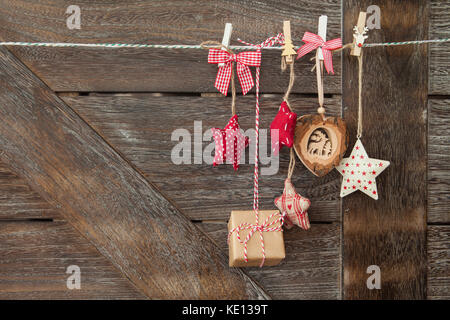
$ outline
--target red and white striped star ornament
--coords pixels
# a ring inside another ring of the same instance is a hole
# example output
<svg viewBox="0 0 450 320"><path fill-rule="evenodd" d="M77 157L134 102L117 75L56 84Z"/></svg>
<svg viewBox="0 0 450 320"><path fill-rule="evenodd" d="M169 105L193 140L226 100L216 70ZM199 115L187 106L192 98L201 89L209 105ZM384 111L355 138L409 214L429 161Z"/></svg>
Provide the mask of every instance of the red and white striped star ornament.
<svg viewBox="0 0 450 320"><path fill-rule="evenodd" d="M275 204L281 212L286 214L284 225L287 229L291 228L293 224L298 226L305 230L309 230L310 225L307 211L311 204L310 200L298 194L295 189L291 182L290 178L285 179L285 185L283 193L281 196L275 199Z"/></svg>
<svg viewBox="0 0 450 320"><path fill-rule="evenodd" d="M369 158L359 138L358 139L349 158L344 158L336 168L342 175L343 179L340 196L343 197L357 190L359 190L376 200L378 199L378 192L375 178L390 165L390 161Z"/></svg>

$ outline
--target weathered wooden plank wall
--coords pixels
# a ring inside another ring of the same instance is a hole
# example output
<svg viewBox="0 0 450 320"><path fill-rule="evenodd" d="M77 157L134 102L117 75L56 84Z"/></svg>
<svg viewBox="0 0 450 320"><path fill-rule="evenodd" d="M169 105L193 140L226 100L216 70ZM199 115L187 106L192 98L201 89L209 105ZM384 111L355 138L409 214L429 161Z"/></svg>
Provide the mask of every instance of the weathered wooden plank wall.
<svg viewBox="0 0 450 320"><path fill-rule="evenodd" d="M0 34L4 39L49 41L100 43L111 42L173 44L198 44L205 40L221 41L225 22L233 22L232 44L237 44L236 38L259 42L282 31L282 21L290 18L294 39L300 39L305 30L317 30L317 16L328 14L328 35L337 38L340 34L340 0L321 2L308 0L294 1L256 1L252 0L238 1L203 0L187 1L164 1L164 6L158 1L114 1L114 6L109 2L84 0L76 2L82 9L82 29L77 31L66 29L65 9L73 3L69 0L51 0L41 4L31 0L1 0L3 14L0 18ZM217 67L205 63L205 53L201 51L141 49L112 49L10 48L13 52L54 91L159 92L217 92L212 85ZM279 52L265 52L263 60L262 76L262 90L267 93L284 91L287 75L279 72ZM302 85L295 86L294 92L316 93L315 74L310 72L311 65L308 59L302 59L297 64L296 71L302 79ZM336 76L325 78L326 92L339 93L341 89L340 80L340 63L335 63Z"/></svg>
<svg viewBox="0 0 450 320"><path fill-rule="evenodd" d="M2 162L0 162L0 221L8 219L9 220L16 219L20 220L29 219L52 219L59 216L56 210L36 193L26 182L11 171L9 167Z"/></svg>
<svg viewBox="0 0 450 320"><path fill-rule="evenodd" d="M171 149L177 143L169 139L173 130L181 127L193 131L193 120L202 120L204 131L213 126L222 126L228 120L230 100L199 94L217 91L213 88L216 66L207 64L205 51L107 49L25 48L8 48L53 90L60 92L65 102L140 172L174 202L181 211L212 238L225 254L225 223L231 209L251 207L252 166L244 165L236 173L229 167L212 168L209 164L174 166L170 160ZM414 143L421 146L418 160L423 190L417 191L416 216L424 218L426 195L429 227L425 243L425 221L418 223L421 231L402 239L391 247L403 252L399 245L408 238L420 249L413 249L416 264L410 279L384 279L385 291L369 293L365 286L366 272L361 269L357 278L364 287L348 289L349 278L341 279L341 249L342 236L339 192L340 176L334 172L321 179L315 178L302 165L297 165L294 182L300 192L313 201L310 213L313 228L307 232L296 229L285 232L287 258L279 267L246 270L273 298L324 299L374 297L424 297L440 299L449 297L448 236L449 213L448 138L447 111L449 103L448 44L429 46L429 55L428 156L421 140L413 139ZM295 45L299 44L303 31L316 31L318 15L329 15L329 38L341 36L341 19L348 39L350 27L356 23L356 12L365 9L369 3L353 2L334 0L325 3L305 0L295 2L263 1L168 1L162 6L153 1L114 1L114 7L108 2L82 0L77 3L82 9L82 30L68 30L65 26L65 11L70 1L0 0L0 39L22 41L165 43L197 44L204 40L220 40L225 22L233 22L233 38L260 41L281 31L281 20L291 19ZM101 298L102 289L112 293L104 298L132 298L143 297L133 286L124 282L124 276L91 245L66 223L61 212L44 200L26 182L10 171L10 165L0 165L0 214L0 219L13 219L17 222L0 222L0 237L10 238L1 264L6 270L0 280L0 297L5 298ZM409 23L418 17L401 20L384 15L401 3L377 2L382 10L382 30L372 30L370 42L381 41L380 34L391 40L449 37L449 3L433 0L429 4L429 34L418 34L427 30L426 17L406 29L401 25L396 32L389 31L394 22ZM267 128L275 113L288 79L279 69L279 52L263 52L262 92L262 126ZM353 131L355 76L350 87L346 86L348 73L356 70L355 59L341 82L341 63L338 54L334 56L336 75L325 77L326 103L330 116L342 113L341 94L344 85L344 110ZM316 86L309 55L296 64L297 82L291 99L298 114L314 113ZM426 61L425 48L403 48L394 49L367 49L369 78L379 76L379 69L371 69L388 55L401 66L413 51ZM416 79L415 71L427 68L421 64L410 75L422 91L404 105L404 122L398 122L407 132L413 120L419 120L415 136L426 138L424 119L413 106L423 105L423 79ZM280 160L280 173L261 178L262 207L272 207L273 198L281 191L289 155L283 150ZM84 292L64 292L66 263L83 261L88 275ZM392 161L391 167L380 176L380 189L386 191L395 179L396 154L364 140L369 153ZM31 261L39 253L36 248L20 241L22 235L47 244L51 238L60 254L46 244L40 257L45 267L58 260L47 279L44 269L34 268ZM254 96L238 97L237 106L243 129L253 128ZM382 226L392 230L389 234L398 235L410 225L393 224ZM373 119L378 110L365 100L367 117ZM346 213L344 229L362 217ZM402 78L400 70L385 75L386 81ZM366 124L367 131L378 132L372 120ZM71 236L64 240L56 233L64 229ZM364 221L383 216L371 211ZM374 239L368 252L379 252ZM147 92L141 94L116 94L112 92ZM428 176L426 181L424 163L428 159ZM41 218L55 219L46 221L22 221ZM421 6L414 9L418 12L428 4L420 1ZM21 282L22 272L31 276ZM79 96L77 92L88 92L90 96ZM396 255L397 262L402 263L402 255ZM412 6L420 2L413 1L403 6ZM368 94L376 93L373 84ZM347 242L343 254L349 253ZM394 114L401 109L389 108ZM428 257L428 273L424 264ZM162 95L148 92L168 92ZM162 20L171 22L161 26ZM341 18L341 5L345 14ZM377 92L387 92L382 87ZM356 199L366 201L356 194Z"/></svg>
<svg viewBox="0 0 450 320"><path fill-rule="evenodd" d="M231 116L230 107L230 100L216 97L169 96L159 97L148 94L130 95L101 95L91 96L63 97L64 101L70 106L102 136L113 145L176 203L192 220L227 220L232 209L238 209L251 205L253 198L252 179L253 165L243 164L236 173L228 166L213 167L210 163L194 164L194 149L190 157L191 164L175 165L171 158L172 149L179 142L171 140L172 133L177 129L187 129L190 133L194 134L194 121L201 121L203 133L210 131L210 128L224 126ZM306 168L298 166L293 182L303 194L313 200L310 212L312 221L335 222L340 220L339 207L339 175L334 173L319 179L310 174ZM273 201L282 191L289 158L288 150L283 150L281 154L280 169L275 175L261 177L261 202L264 207L273 207ZM239 97L236 108L240 117L239 122L243 130L252 129L254 125L254 96ZM264 95L261 99L262 128L268 128L282 100L282 95ZM290 100L299 114L316 112L316 99L293 96ZM340 114L341 101L337 98L330 98L327 105L330 116ZM202 150L206 150L211 141L203 141ZM252 158L247 149L246 158Z"/></svg>
<svg viewBox="0 0 450 320"><path fill-rule="evenodd" d="M449 61L450 42L439 45L430 45L429 95L428 108L428 154L427 196L428 200L427 213L428 228L427 232L428 250L428 262L427 295L429 299L450 299L450 242L449 238L450 212L450 128L448 124L450 117L450 88ZM429 39L450 38L450 2L433 0L430 2Z"/></svg>
<svg viewBox="0 0 450 320"><path fill-rule="evenodd" d="M450 59L448 53L450 50L450 43L437 44L430 44L429 65L429 94L434 95L449 95L450 91L450 87L448 67L450 64ZM450 11L450 4L448 1L436 0L431 0L430 2L429 21L429 39L437 39L448 38L450 35L450 21L449 17Z"/></svg>
<svg viewBox="0 0 450 320"><path fill-rule="evenodd" d="M194 120L201 121L204 132L215 126L225 124L230 116L228 99L205 97L156 97L148 94L118 95L101 95L62 98L103 137L114 146L177 204L181 210L193 220L207 222L203 227L226 252L226 222L232 209L251 208L253 198L252 179L253 165L243 164L236 173L228 166L213 167L209 164L175 165L171 159L171 150L178 141L171 141L171 132L182 127L193 132ZM309 212L313 230L307 232L297 229L286 231L287 258L280 266L269 268L263 272L257 268L250 272L274 298L336 299L340 297L340 250L339 179L338 174L332 173L321 179L317 179L305 168L298 166L293 182L304 195L310 197L313 203ZM273 208L273 199L281 193L289 160L287 149L281 152L280 169L274 176L261 176L261 208ZM275 115L282 95L264 95L261 100L262 119L261 126L266 129ZM254 119L254 97L245 97L238 100L237 108L241 117L240 124L243 129L252 128ZM315 98L294 97L289 100L301 114L315 112ZM340 110L340 99L329 99L329 114L338 114ZM212 142L203 142L204 149Z"/></svg>
<svg viewBox="0 0 450 320"><path fill-rule="evenodd" d="M67 223L57 210L30 188L26 181L15 174L4 163L0 161L0 237L2 245L0 249L0 299L136 299L146 298L137 291L121 273L117 271L110 261L101 255L98 250L76 231L72 226ZM82 285L80 290L68 290L66 284L67 275L66 270L69 265L82 266Z"/></svg>
<svg viewBox="0 0 450 320"><path fill-rule="evenodd" d="M264 290L239 269L229 269L226 257L206 235L190 223L183 214L138 172L10 53L4 48L0 48L0 66L3 71L0 76L0 81L5 84L0 90L1 115L0 140L3 149L0 156L14 171L19 173L42 197L61 210L61 214L122 272L149 298L239 298L244 299L269 298Z"/></svg>
<svg viewBox="0 0 450 320"><path fill-rule="evenodd" d="M105 138L152 179L172 197L177 199L177 203L193 220L227 220L230 206L216 204L233 196L236 207L248 207L251 203L251 166L244 166L236 175L225 168L212 169L209 165L178 167L166 163L174 142L169 141L171 129L181 127L190 128L194 122L187 123L185 119L203 118L206 127L222 125L228 119L229 109L223 99L186 97L163 97L142 96L135 98L101 96L84 100L70 100L73 108ZM53 89L59 91L125 91L216 92L211 84L217 68L204 63L207 53L202 51L176 51L172 52L149 50L138 52L134 50L34 50L11 48L23 61ZM311 220L327 224L319 225L321 245L312 247L300 256L294 254L281 269L269 271L271 275L260 279L273 297L340 298L340 226L327 223L339 222L339 203L337 193L338 174L331 175L312 184L312 176L301 168L297 183L313 200L320 194L327 193L311 210ZM168 13L171 17L199 15L206 21L199 24L191 23L201 33L189 32L188 37L177 31L161 36L147 32L156 25L152 15L146 21L144 30L132 23L126 28L134 37L115 38L110 36L114 27L97 28L100 20L125 14L121 19L134 21L137 11L145 10L159 15L153 8L154 2L146 1L130 5L120 4L105 17L99 16L91 2L87 5L87 21L92 17L98 36L92 38L92 30L83 35L84 29L79 32L67 32L65 27L49 36L47 16L52 16L50 26L56 30L62 21L58 15L67 8L59 2L46 7L46 15L30 19L25 17L30 12L20 13L23 2L9 3L5 10L19 14L18 19L30 26L22 35L16 33L15 23L6 18L5 24L10 24L2 35L46 41L113 42L118 39L123 42L134 42L197 43L206 39L220 39L224 21L211 21L207 16L214 12L220 12L225 2L203 2L200 9L183 2L180 11L174 10ZM307 28L316 29L316 17L312 18L310 12L329 13L329 35L338 36L340 20L339 1L329 2L326 9L310 1L291 5L289 10L275 9L276 3L260 3L251 1L247 3L237 2L229 19L237 26L232 36L261 41L279 31L280 21L289 17L296 28L295 34L298 38ZM265 52L262 79L264 92L282 92L287 84L287 74L280 74L278 54ZM312 93L316 91L310 61L304 60L296 65L297 71L305 81L294 91ZM264 197L263 204L272 206L273 197L281 191L284 171L263 182ZM237 103L242 116L241 124L246 128L253 128L254 96ZM340 92L340 62L336 56L336 76L327 78L327 93ZM271 113L263 120L266 128L282 96L264 97L264 109ZM293 97L300 110L314 112L315 100L311 98ZM222 182L223 190L205 199L205 187L199 189L202 183L209 186L218 181ZM308 243L306 235L294 229L290 237L303 248ZM339 114L339 99L329 99L330 114ZM276 12L277 17L269 23L261 13L263 8ZM122 107L120 112L98 108L106 103ZM287 277L280 282L278 273L287 270L296 278ZM300 273L294 268L303 258L305 269ZM173 173L192 172L184 180L176 177ZM72 79L79 79L68 84L62 69L70 73ZM160 119L167 119L166 129L161 130ZM167 78L167 70L173 70L174 79ZM282 166L287 167L287 156L283 153ZM234 182L235 191L226 182ZM30 4L30 11L35 12L37 8ZM101 120L96 121L96 116L110 118ZM269 31L259 27L263 22ZM136 107L146 115L139 116ZM108 122L112 124L112 128L104 127ZM190 74L190 79L179 76ZM318 260L319 251L325 251ZM158 170L151 169L151 162ZM66 33L61 39L59 32ZM169 173L173 179L166 180ZM146 64L149 70L141 69ZM197 206L201 198L202 207ZM182 25L190 23L186 19ZM293 254L297 246L292 246ZM155 117L158 112L162 118Z"/></svg>
<svg viewBox="0 0 450 320"><path fill-rule="evenodd" d="M0 240L3 244L0 248L0 299L146 299L102 254L66 222L40 221L5 221L0 224ZM68 290L66 283L69 276L66 272L67 268L72 265L81 266L81 288L77 290Z"/></svg>
<svg viewBox="0 0 450 320"><path fill-rule="evenodd" d="M449 300L449 295L450 280L449 276L450 262L449 247L450 225L430 225L427 232L428 250L428 288L427 295L428 299L442 299Z"/></svg>
<svg viewBox="0 0 450 320"><path fill-rule="evenodd" d="M428 105L428 223L450 223L450 202L449 198L450 192L450 127L449 125L450 117L449 109L450 105L450 99L430 99Z"/></svg>
<svg viewBox="0 0 450 320"><path fill-rule="evenodd" d="M64 219L54 207L44 200L29 186L27 182L9 169L4 163L0 161L0 237L1 241L0 252L0 299L141 299L145 298L103 255ZM69 265L81 266L82 276L81 290L68 290L66 284L67 277L66 270Z"/></svg>
<svg viewBox="0 0 450 320"><path fill-rule="evenodd" d="M427 80L428 72L427 57L428 51L426 46L404 46L400 47L369 48L364 55L363 94L363 143L369 156L380 159L389 159L391 165L376 179L380 200L376 201L360 193L345 198L343 202L344 253L343 257L344 273L344 297L348 299L395 299L422 299L426 297L426 135ZM423 1L362 1L346 0L344 4L344 38L346 43L352 40L352 26L357 18L360 8L375 4L381 8L381 29L370 32L371 42L389 42L401 39L428 39L428 4ZM355 83L357 78L357 59L347 55L343 60L343 95L344 113L350 132L350 146L355 142L358 106L357 102L358 92ZM371 265L379 265L382 275L381 290L369 290L366 285L367 275L366 270Z"/></svg>

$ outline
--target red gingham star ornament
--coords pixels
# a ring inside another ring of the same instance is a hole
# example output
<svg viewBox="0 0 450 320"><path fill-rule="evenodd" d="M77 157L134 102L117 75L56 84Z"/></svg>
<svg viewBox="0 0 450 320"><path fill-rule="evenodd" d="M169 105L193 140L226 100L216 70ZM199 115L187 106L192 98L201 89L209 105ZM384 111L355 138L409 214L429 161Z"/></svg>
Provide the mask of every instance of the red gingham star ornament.
<svg viewBox="0 0 450 320"><path fill-rule="evenodd" d="M211 128L212 132L215 143L215 155L213 165L216 166L220 164L229 163L233 163L234 170L238 169L240 160L244 149L249 145L248 137L244 136L239 127L238 120L238 116L234 114L230 119L228 123L224 129L216 128Z"/></svg>
<svg viewBox="0 0 450 320"><path fill-rule="evenodd" d="M310 225L307 211L311 204L310 200L298 194L295 189L291 182L290 178L285 179L285 185L283 193L281 196L275 199L275 204L282 213L286 213L285 221L284 225L288 230L294 225L298 226L305 230L309 230Z"/></svg>
<svg viewBox="0 0 450 320"><path fill-rule="evenodd" d="M291 112L286 102L283 101L279 109L278 113L272 122L270 126L271 132L271 138L272 152L275 157L284 144L286 146L290 149L293 145L294 139L294 134L297 118L297 113ZM272 130L278 130L278 140L276 134L274 134Z"/></svg>
<svg viewBox="0 0 450 320"><path fill-rule="evenodd" d="M359 138L358 139L349 158L344 158L336 168L340 172L343 177L340 196L343 197L357 190L359 190L376 200L378 199L378 192L375 178L390 165L390 161L369 158Z"/></svg>

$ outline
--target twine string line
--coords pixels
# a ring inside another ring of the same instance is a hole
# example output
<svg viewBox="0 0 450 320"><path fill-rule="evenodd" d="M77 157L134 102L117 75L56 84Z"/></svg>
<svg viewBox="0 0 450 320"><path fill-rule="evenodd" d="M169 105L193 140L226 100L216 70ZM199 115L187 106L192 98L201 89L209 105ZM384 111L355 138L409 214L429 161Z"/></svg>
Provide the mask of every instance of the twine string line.
<svg viewBox="0 0 450 320"><path fill-rule="evenodd" d="M158 44L140 44L118 43L72 43L50 42L0 42L0 46L31 46L40 47L86 47L123 48L139 48L184 49L205 49L200 45L186 45L182 44L180 45ZM396 46L407 45L413 45L435 43L439 43L450 42L450 38L443 38L441 39L419 40L399 42L373 43L364 43L362 47ZM245 46L229 46L228 48L232 50L244 50L255 49L255 45L247 45ZM260 49L275 50L283 50L282 46L263 47ZM338 51L351 47L346 45L341 49L333 50ZM295 49L298 50L300 47L296 45Z"/></svg>

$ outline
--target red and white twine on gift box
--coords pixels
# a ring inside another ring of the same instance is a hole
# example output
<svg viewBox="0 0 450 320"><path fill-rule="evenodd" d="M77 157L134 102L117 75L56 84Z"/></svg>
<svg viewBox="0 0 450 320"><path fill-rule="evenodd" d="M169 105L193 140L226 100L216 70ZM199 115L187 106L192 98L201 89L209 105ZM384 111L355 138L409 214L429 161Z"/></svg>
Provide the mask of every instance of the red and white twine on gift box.
<svg viewBox="0 0 450 320"><path fill-rule="evenodd" d="M259 97L260 75L260 65L256 66L255 78L256 82L255 89L256 98L255 115L255 157L254 180L254 190L253 209L255 213L255 224L243 223L229 232L228 237L228 241L235 231L239 240L244 246L244 261L248 262L247 244L256 231L259 233L260 237L262 256L262 260L260 266L261 268L263 266L266 258L265 248L263 232L269 232L282 231L282 227L284 220L284 215L282 215L277 219L271 223L269 223L270 219L279 213L277 212L268 217L263 224L259 224L259 122L260 114ZM262 43L257 45L246 42L238 38L238 41L249 46L256 48L257 52L260 52L262 48L272 47L276 42L283 46L284 40L283 34L280 33L276 36L268 38ZM251 230L244 241L241 240L240 233L243 230ZM279 222L281 223L276 227L269 227Z"/></svg>
<svg viewBox="0 0 450 320"><path fill-rule="evenodd" d="M278 218L270 222L275 216L280 214L277 212L273 212L262 224L254 223L256 224L244 223L240 224L239 226L234 228L228 233L228 237L227 241L229 242L232 234L236 232L237 239L243 244L244 261L248 263L248 250L247 252L248 245L248 241L252 238L253 234L257 231L261 234L264 232L282 232L282 227L286 213L285 212ZM263 256L260 266L261 268L264 264L265 260L265 250L264 241L262 237L261 241L261 245ZM244 240L241 239L240 232L244 230L250 230L248 234Z"/></svg>

